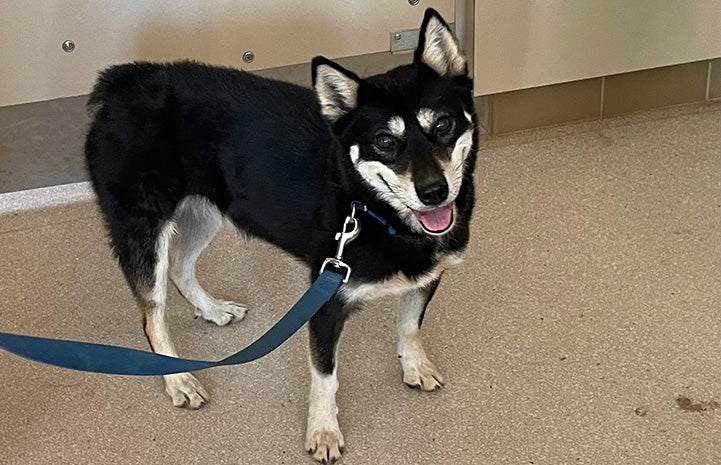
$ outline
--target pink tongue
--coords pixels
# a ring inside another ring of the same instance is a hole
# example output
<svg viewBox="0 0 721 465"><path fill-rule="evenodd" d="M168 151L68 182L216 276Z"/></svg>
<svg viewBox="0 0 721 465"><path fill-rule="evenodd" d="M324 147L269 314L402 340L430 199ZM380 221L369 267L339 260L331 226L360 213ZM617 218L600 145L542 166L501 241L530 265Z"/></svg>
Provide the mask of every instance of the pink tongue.
<svg viewBox="0 0 721 465"><path fill-rule="evenodd" d="M429 211L413 211L418 219L427 230L431 232L440 232L449 228L453 219L453 205L449 203L449 205Z"/></svg>

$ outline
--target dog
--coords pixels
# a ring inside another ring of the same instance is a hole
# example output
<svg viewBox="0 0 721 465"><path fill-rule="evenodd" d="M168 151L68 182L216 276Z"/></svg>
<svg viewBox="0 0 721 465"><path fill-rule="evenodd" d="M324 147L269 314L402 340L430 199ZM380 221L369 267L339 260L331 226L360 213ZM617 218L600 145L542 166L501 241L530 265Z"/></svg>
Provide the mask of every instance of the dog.
<svg viewBox="0 0 721 465"><path fill-rule="evenodd" d="M334 237L356 201L365 206L357 213L363 232L346 248L344 260L352 267L352 277L309 322L311 383L305 447L315 460L330 464L341 457L345 442L338 425L335 395L338 388L336 361L337 342L349 313L369 300L400 293L401 297L397 348L405 383L427 392L443 387L443 377L424 352L419 329L444 270L458 263L469 241L469 228L474 202L473 176L478 138L468 65L451 30L436 10L426 10L412 63L363 79L329 59L317 57L312 60L312 89L264 78L243 71L185 61L166 64L143 62L113 66L101 72L87 103L92 118L85 145L87 168L107 227L110 244L143 315L144 332L154 353L178 356L166 324L166 293L169 279L202 318L221 326L244 318L246 306L213 298L196 280L195 262L217 233L225 216L242 233L271 243L309 266L311 281L318 277L323 260L334 255L337 245ZM197 409L210 399L208 393L191 373L164 376L165 388L175 406Z"/></svg>

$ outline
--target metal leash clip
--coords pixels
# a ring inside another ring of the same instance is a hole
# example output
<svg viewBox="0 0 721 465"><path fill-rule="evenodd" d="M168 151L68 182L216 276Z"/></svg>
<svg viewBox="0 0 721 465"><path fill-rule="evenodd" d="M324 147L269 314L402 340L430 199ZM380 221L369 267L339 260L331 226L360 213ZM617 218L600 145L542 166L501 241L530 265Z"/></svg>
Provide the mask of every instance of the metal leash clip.
<svg viewBox="0 0 721 465"><path fill-rule="evenodd" d="M355 206L352 206L351 214L345 218L342 231L335 234L335 238L338 242L336 253L333 258L326 258L321 266L320 273L322 274L326 267L328 265L345 270L345 276L343 280L344 284L348 282L351 272L350 266L343 262L343 254L345 246L356 238L360 231L360 222L355 216L356 210Z"/></svg>

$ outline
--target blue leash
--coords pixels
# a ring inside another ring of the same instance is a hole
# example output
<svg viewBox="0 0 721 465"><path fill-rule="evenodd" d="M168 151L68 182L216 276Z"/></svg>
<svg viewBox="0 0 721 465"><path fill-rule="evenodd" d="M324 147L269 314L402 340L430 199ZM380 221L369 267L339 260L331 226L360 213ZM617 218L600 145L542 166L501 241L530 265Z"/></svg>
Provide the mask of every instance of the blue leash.
<svg viewBox="0 0 721 465"><path fill-rule="evenodd" d="M82 371L118 375L153 376L200 370L214 367L243 364L261 358L276 349L296 332L326 303L336 294L343 282L344 276L334 271L325 270L294 306L279 321L257 340L242 350L219 361L208 361L176 358L144 351L116 346L4 333L0 332L0 348L17 355L31 360L59 367Z"/></svg>
<svg viewBox="0 0 721 465"><path fill-rule="evenodd" d="M336 256L325 260L318 278L291 309L261 337L242 350L219 361L209 361L177 358L129 348L93 343L46 338L0 332L0 349L28 359L58 367L82 371L117 375L154 376L201 370L214 367L244 364L258 359L270 353L292 336L328 302L350 278L351 269L342 259L344 247L358 236L360 229L360 222L355 216L357 209L367 213L387 227L389 233L393 235L395 231L383 218L370 211L361 202L352 202L350 217L346 217L342 231L335 235L338 242ZM334 271L329 266L339 270Z"/></svg>

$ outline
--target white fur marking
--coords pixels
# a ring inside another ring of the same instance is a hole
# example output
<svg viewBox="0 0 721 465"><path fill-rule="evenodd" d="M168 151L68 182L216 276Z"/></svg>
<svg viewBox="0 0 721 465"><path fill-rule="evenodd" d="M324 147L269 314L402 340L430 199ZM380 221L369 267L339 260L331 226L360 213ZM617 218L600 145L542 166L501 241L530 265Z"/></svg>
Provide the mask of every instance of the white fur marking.
<svg viewBox="0 0 721 465"><path fill-rule="evenodd" d="M340 451L344 446L344 439L339 427L337 419L338 409L336 403L336 393L339 386L336 369L329 375L318 372L311 360L310 366L311 382L305 447L313 456L318 461L325 459L337 460L341 455Z"/></svg>
<svg viewBox="0 0 721 465"><path fill-rule="evenodd" d="M400 138L404 138L406 129L404 121L402 117L398 116L393 116L388 120L387 125L391 133L396 137Z"/></svg>
<svg viewBox="0 0 721 465"><path fill-rule="evenodd" d="M174 233L174 222L168 221L163 227L156 241L156 261L154 273L154 284L146 300L143 304L146 322L145 330L154 352L165 355L178 356L170 337L165 319L167 287L168 253L171 238Z"/></svg>
<svg viewBox="0 0 721 465"><path fill-rule="evenodd" d="M350 149L349 153L352 163L356 166L359 162L359 147L356 143L350 147Z"/></svg>
<svg viewBox="0 0 721 465"><path fill-rule="evenodd" d="M452 254L446 254L438 257L438 261L434 267L428 272L414 279L411 279L401 273L396 274L389 278L383 281L367 283L359 283L351 278L350 282L342 287L340 291L340 297L348 304L362 303L391 295L396 295L405 293L420 288L428 286L439 277L444 270L457 265L460 261L460 255Z"/></svg>
<svg viewBox="0 0 721 465"><path fill-rule="evenodd" d="M417 332L419 328L418 321L420 316L423 311L424 301L425 303L423 292L418 289L414 289L407 292L402 296L400 317L398 321L397 328L400 338L399 342ZM403 351L399 349L399 354Z"/></svg>
<svg viewBox="0 0 721 465"><path fill-rule="evenodd" d="M416 112L416 117L420 125L423 129L427 133L431 131L432 127L435 122L437 118L437 112L429 108L423 107Z"/></svg>
<svg viewBox="0 0 721 465"><path fill-rule="evenodd" d="M469 129L462 133L456 141L452 152L451 161L454 164L462 163L466 161L465 160L472 146L473 129L469 127Z"/></svg>
<svg viewBox="0 0 721 465"><path fill-rule="evenodd" d="M432 391L441 387L444 380L434 365L428 358L423 347L420 335L419 319L425 307L426 293L418 289L405 293L401 300L401 309L397 325L398 341L397 349L404 375L402 380L408 385L420 388L425 391Z"/></svg>
<svg viewBox="0 0 721 465"><path fill-rule="evenodd" d="M156 263L154 273L154 285L150 295L150 298L155 305L163 305L164 307L167 293L167 278L169 263L169 251L172 238L175 233L175 221L168 221L163 227L156 241Z"/></svg>
<svg viewBox="0 0 721 465"><path fill-rule="evenodd" d="M175 212L177 233L171 251L170 277L180 292L195 308L195 314L222 327L234 320L241 321L244 317L248 308L243 305L228 301L215 299L204 290L197 280L195 268L198 257L210 243L222 225L223 218L218 208L204 197L196 196L188 196L180 203Z"/></svg>
<svg viewBox="0 0 721 465"><path fill-rule="evenodd" d="M457 139L452 150L450 162L446 162L441 165L447 182L449 186L449 198L454 199L458 196L463 182L463 178L465 167L465 162L472 147L473 128L469 128Z"/></svg>

